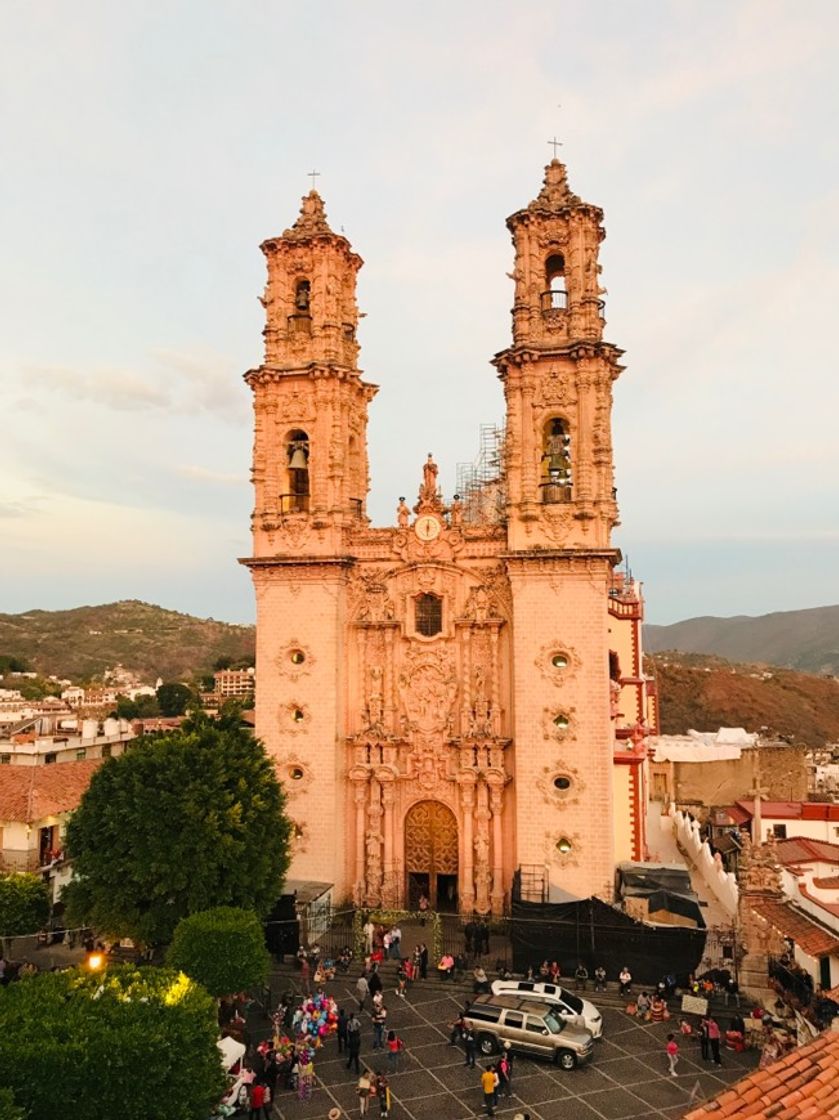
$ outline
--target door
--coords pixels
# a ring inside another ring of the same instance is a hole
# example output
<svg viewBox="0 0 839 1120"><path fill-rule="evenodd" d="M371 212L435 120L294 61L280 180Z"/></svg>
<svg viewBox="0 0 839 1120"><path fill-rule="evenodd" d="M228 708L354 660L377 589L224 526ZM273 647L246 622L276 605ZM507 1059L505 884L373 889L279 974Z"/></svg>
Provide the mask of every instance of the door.
<svg viewBox="0 0 839 1120"><path fill-rule="evenodd" d="M409 898L419 882L427 882L427 892L432 909L457 911L458 894L458 829L454 814L442 803L434 801L423 801L412 806L405 818L405 865Z"/></svg>

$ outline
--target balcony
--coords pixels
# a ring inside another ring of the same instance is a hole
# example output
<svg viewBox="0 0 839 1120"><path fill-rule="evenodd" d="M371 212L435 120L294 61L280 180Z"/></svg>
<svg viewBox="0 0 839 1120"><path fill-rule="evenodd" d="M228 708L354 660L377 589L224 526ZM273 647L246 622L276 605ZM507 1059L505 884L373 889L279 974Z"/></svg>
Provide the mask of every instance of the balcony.
<svg viewBox="0 0 839 1120"><path fill-rule="evenodd" d="M539 488L540 492L540 499L543 504L562 503L567 503L572 501L572 485L569 477L551 480L540 484Z"/></svg>
<svg viewBox="0 0 839 1120"><path fill-rule="evenodd" d="M278 496L278 512L283 515L309 512L309 494L282 494Z"/></svg>

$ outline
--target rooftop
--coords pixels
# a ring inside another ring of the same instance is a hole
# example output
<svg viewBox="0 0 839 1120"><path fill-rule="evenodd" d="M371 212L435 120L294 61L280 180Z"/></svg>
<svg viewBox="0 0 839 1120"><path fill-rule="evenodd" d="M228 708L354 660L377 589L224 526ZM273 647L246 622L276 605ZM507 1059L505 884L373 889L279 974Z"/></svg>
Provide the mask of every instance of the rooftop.
<svg viewBox="0 0 839 1120"><path fill-rule="evenodd" d="M778 861L784 866L797 865L804 863L813 862L833 863L839 865L839 844L802 837L792 837L777 841L776 848Z"/></svg>
<svg viewBox="0 0 839 1120"><path fill-rule="evenodd" d="M3 766L0 770L0 822L19 823L35 823L48 817L75 809L88 786L94 771L101 763L100 759L80 761L73 761L51 766Z"/></svg>
<svg viewBox="0 0 839 1120"><path fill-rule="evenodd" d="M839 804L829 802L775 801L761 800L761 815L763 819L823 821L839 821ZM754 800L738 800L733 806L727 807L727 812L735 820L744 814L749 821L754 816Z"/></svg>
<svg viewBox="0 0 839 1120"><path fill-rule="evenodd" d="M815 958L828 955L839 955L839 936L821 925L788 902L765 898L750 902L751 909L762 917L782 935L791 939L808 955Z"/></svg>
<svg viewBox="0 0 839 1120"><path fill-rule="evenodd" d="M809 1044L793 1051L777 1061L748 1075L720 1094L685 1115L684 1120L722 1119L729 1117L776 1118L780 1120L836 1120L839 1116L839 1031L826 1031Z"/></svg>

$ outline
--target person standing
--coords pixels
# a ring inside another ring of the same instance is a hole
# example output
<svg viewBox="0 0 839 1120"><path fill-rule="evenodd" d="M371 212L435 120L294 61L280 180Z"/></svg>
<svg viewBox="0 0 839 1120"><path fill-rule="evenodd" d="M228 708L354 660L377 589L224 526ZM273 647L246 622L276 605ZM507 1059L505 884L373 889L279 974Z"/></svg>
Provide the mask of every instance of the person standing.
<svg viewBox="0 0 839 1120"><path fill-rule="evenodd" d="M709 1021L707 1015L701 1019L700 1026L700 1038L701 1056L703 1061L708 1061L710 1054L709 1027Z"/></svg>
<svg viewBox="0 0 839 1120"><path fill-rule="evenodd" d="M420 950L420 976L422 980L427 980L429 953L426 943L421 943L419 948Z"/></svg>
<svg viewBox="0 0 839 1120"><path fill-rule="evenodd" d="M250 1104L249 1120L270 1120L270 1108L266 1096L266 1086L261 1082L257 1081L251 1085L249 1106Z"/></svg>
<svg viewBox="0 0 839 1120"><path fill-rule="evenodd" d="M514 1062L515 1056L509 1040L506 1040L503 1044L503 1053L507 1066L507 1096L511 1095L512 1091L512 1080L514 1068Z"/></svg>
<svg viewBox="0 0 839 1120"><path fill-rule="evenodd" d="M461 1037L464 1044L465 1052L464 1066L474 1068L476 1063L476 1053L477 1045L475 1035L471 1028L465 1025L461 1033Z"/></svg>
<svg viewBox="0 0 839 1120"><path fill-rule="evenodd" d="M495 1116L495 1096L497 1076L492 1067L487 1067L481 1075L481 1084L484 1097L484 1106L489 1117Z"/></svg>
<svg viewBox="0 0 839 1120"><path fill-rule="evenodd" d="M631 987L632 980L632 976L627 966L624 966L619 974L620 995L624 996L628 995Z"/></svg>
<svg viewBox="0 0 839 1120"><path fill-rule="evenodd" d="M361 1024L355 1012L351 1012L347 1022L347 1059L346 1068L349 1069L354 1065L356 1074L361 1075L359 1059L361 1044Z"/></svg>
<svg viewBox="0 0 839 1120"><path fill-rule="evenodd" d="M388 1117L390 1108L391 1096L388 1079L384 1073L378 1073L376 1077L376 1097L377 1095L380 1111L380 1116L384 1118Z"/></svg>
<svg viewBox="0 0 839 1120"><path fill-rule="evenodd" d="M426 919L430 904L427 895L423 892L421 892L418 903L418 909L420 916L420 922L421 926L425 926Z"/></svg>
<svg viewBox="0 0 839 1120"><path fill-rule="evenodd" d="M383 1049L384 1045L384 1032L387 1019L387 1008L383 1005L376 1010L373 1016L373 1030L374 1034L373 1043L373 1049Z"/></svg>
<svg viewBox="0 0 839 1120"><path fill-rule="evenodd" d="M368 1110L372 1084L371 1077L366 1068L359 1076L356 1090L359 1101L359 1110L361 1116L365 1116Z"/></svg>
<svg viewBox="0 0 839 1120"><path fill-rule="evenodd" d="M378 965L374 965L373 969L367 982L370 994L373 995L383 990L383 984L378 969Z"/></svg>
<svg viewBox="0 0 839 1120"><path fill-rule="evenodd" d="M356 994L359 1005L359 1011L363 1010L366 999L370 991L369 983L366 977L362 973L356 982Z"/></svg>
<svg viewBox="0 0 839 1120"><path fill-rule="evenodd" d="M735 998L738 1009L740 1006L740 1000L739 985L737 981L733 976L729 976L725 985L724 998L725 1006L728 1007L730 998Z"/></svg>
<svg viewBox="0 0 839 1120"><path fill-rule="evenodd" d="M373 950L373 944L375 929L375 927L369 917L368 918L362 929L365 940L366 955L369 957Z"/></svg>
<svg viewBox="0 0 839 1120"><path fill-rule="evenodd" d="M337 1033L338 1051L340 1055L347 1046L347 1015L342 1007L338 1012L336 1035Z"/></svg>
<svg viewBox="0 0 839 1120"><path fill-rule="evenodd" d="M310 965L307 955L301 959L300 974L301 987L303 994L307 996L311 994L310 979Z"/></svg>
<svg viewBox="0 0 839 1120"><path fill-rule="evenodd" d="M721 1033L719 1025L715 1018L712 1016L707 1019L708 1025L708 1037L712 1058L715 1065L721 1066L720 1047L720 1041Z"/></svg>
<svg viewBox="0 0 839 1120"><path fill-rule="evenodd" d="M398 1062L399 1056L404 1047L404 1043L398 1036L394 1030L388 1032L386 1045L388 1056L388 1062L390 1070L394 1072L398 1070Z"/></svg>
<svg viewBox="0 0 839 1120"><path fill-rule="evenodd" d="M390 953L391 959L397 960L401 960L401 943L402 931L397 923L391 929L391 936Z"/></svg>
<svg viewBox="0 0 839 1120"><path fill-rule="evenodd" d="M672 1077L677 1077L676 1066L678 1061L679 1047L675 1039L675 1035L671 1033L667 1035L666 1049L669 1065L669 1072Z"/></svg>
<svg viewBox="0 0 839 1120"><path fill-rule="evenodd" d="M498 1086L496 1098L498 1094L502 1093L506 1098L510 1098L511 1094L511 1084L509 1074L509 1062L507 1052L503 1051L501 1057L495 1067L498 1078Z"/></svg>

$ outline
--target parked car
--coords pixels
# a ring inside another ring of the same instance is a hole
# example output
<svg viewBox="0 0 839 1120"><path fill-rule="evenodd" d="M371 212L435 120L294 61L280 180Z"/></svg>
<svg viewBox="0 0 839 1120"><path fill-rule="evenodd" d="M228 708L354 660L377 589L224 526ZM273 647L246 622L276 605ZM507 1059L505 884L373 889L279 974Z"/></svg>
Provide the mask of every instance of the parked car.
<svg viewBox="0 0 839 1120"><path fill-rule="evenodd" d="M555 1005L563 1019L570 1022L577 1022L591 1032L595 1039L602 1037L602 1016L595 1006L589 1001L554 983L538 981L512 980L495 980L491 986L493 995L512 994L535 1000L544 1001Z"/></svg>
<svg viewBox="0 0 839 1120"><path fill-rule="evenodd" d="M514 1051L531 1056L550 1058L564 1070L571 1070L590 1059L593 1052L593 1039L589 1031L560 1017L551 1005L510 994L494 995L486 994L477 996L464 1015L467 1025L475 1032L478 1051L485 1057L498 1053L507 1042Z"/></svg>

